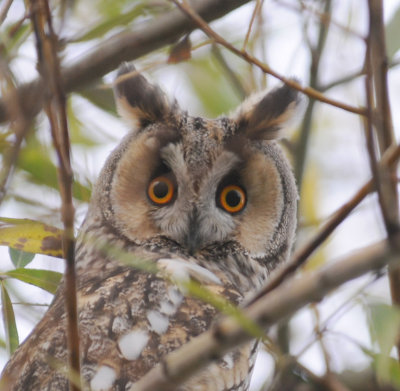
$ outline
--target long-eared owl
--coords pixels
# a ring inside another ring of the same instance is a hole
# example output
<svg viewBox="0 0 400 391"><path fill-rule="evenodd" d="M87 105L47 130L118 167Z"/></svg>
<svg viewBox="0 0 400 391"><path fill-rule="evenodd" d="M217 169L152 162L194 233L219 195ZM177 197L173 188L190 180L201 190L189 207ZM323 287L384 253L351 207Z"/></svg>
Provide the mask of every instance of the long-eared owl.
<svg viewBox="0 0 400 391"><path fill-rule="evenodd" d="M299 93L285 85L247 100L230 116L211 120L192 116L180 109L176 101L169 101L159 88L151 84L129 64L120 67L115 86L116 103L120 113L131 123L132 129L108 158L95 186L87 215L80 230L76 247L77 294L83 387L86 391L128 390L166 355L209 328L219 313L213 306L187 294L180 281L194 280L210 291L238 305L261 286L273 269L287 258L292 245L296 223L297 190L289 164L275 139L299 103ZM66 314L64 308L64 287L62 283L48 311L27 339L17 350L3 372L3 379L9 390L66 391L68 382L62 367L67 364ZM180 391L205 390L209 391L248 390L257 344L253 341L221 357L176 389Z"/></svg>

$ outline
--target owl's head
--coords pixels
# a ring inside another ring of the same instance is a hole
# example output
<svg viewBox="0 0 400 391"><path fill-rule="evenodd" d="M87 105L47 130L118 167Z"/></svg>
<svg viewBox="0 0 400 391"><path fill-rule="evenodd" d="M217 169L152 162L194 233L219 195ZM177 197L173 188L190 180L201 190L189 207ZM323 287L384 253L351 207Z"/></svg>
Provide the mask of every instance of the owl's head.
<svg viewBox="0 0 400 391"><path fill-rule="evenodd" d="M124 64L120 68L115 85L115 94L119 112L133 125L133 129L111 155L104 168L94 193L95 202L100 209L104 220L129 241L142 245L159 238L169 241L186 253L194 254L215 246L240 245L250 256L263 259L285 254L291 248L296 222L296 209L297 193L294 179L287 161L275 140L284 124L291 117L299 99L297 92L285 85L267 94L257 96L243 103L232 116L218 118L213 120L190 116L179 108L176 102L170 103L158 87L152 85L131 66Z"/></svg>

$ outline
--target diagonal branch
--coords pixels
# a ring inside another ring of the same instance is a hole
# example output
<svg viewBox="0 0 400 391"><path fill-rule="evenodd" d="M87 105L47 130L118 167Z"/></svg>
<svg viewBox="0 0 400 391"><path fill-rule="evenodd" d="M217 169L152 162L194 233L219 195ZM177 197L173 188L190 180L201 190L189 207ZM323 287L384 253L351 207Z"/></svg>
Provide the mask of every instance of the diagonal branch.
<svg viewBox="0 0 400 391"><path fill-rule="evenodd" d="M105 40L95 47L84 57L76 60L73 64L63 67L61 74L63 80L65 92L69 92L79 90L93 83L106 74L114 70L124 61L131 61L158 49L175 42L183 35L196 29L197 25L176 9L157 18L156 22L152 21L133 31L125 31L117 34ZM208 22L219 18L251 0L191 0L192 8ZM18 94L23 105L22 109L28 118L34 116L41 110L43 104L42 83L39 79L22 85L18 89ZM10 120L4 99L0 99L0 123Z"/></svg>
<svg viewBox="0 0 400 391"><path fill-rule="evenodd" d="M267 284L251 301L251 303L273 290L277 287L303 265L311 254L315 251L322 242L326 240L333 231L343 222L356 206L360 204L365 197L374 190L374 182L372 178L362 186L351 199L341 206L314 236L302 247L295 252L289 262L286 264L273 275ZM391 167L395 165L400 158L400 145L396 146L392 146L385 154L380 161L380 165L384 167L388 166Z"/></svg>
<svg viewBox="0 0 400 391"><path fill-rule="evenodd" d="M364 116L366 115L366 109L362 107L355 107L350 105L327 97L315 89L310 87L304 87L299 83L293 79L288 78L282 75L247 52L236 48L224 39L221 35L217 34L195 10L185 1L181 2L178 0L171 0L189 19L193 20L202 31L216 42L243 59L249 63L254 65L260 69L265 73L270 75L276 78L292 88L301 92L312 98L352 113Z"/></svg>
<svg viewBox="0 0 400 391"><path fill-rule="evenodd" d="M394 249L386 240L368 247L357 253L342 260L328 265L312 274L308 274L299 278L292 278L244 310L244 314L252 321L258 323L261 327L266 328L291 315L301 308L308 304L322 300L326 295L339 286L368 272L381 269L388 264L392 264L399 261L399 248ZM252 339L232 318L223 318L215 324L214 328L196 338L165 357L160 364L155 367L130 389L130 391L148 391L152 390L163 391L175 389L180 384L213 360L220 357L233 348ZM399 235L396 243L400 243Z"/></svg>

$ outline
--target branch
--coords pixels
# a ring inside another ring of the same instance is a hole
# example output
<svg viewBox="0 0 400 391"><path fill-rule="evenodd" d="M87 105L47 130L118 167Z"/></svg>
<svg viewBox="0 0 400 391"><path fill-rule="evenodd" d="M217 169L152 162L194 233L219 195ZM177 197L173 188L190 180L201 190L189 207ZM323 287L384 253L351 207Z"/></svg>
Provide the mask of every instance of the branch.
<svg viewBox="0 0 400 391"><path fill-rule="evenodd" d="M368 194L374 190L374 183L372 178L360 188L352 198L339 208L323 226L305 245L295 252L290 261L286 264L273 275L266 286L251 300L251 303L273 290L283 282L286 278L294 273L301 265L305 263L308 258L318 247L322 242L326 240L329 236L347 217L351 212ZM387 166L394 166L400 158L400 145L396 146L392 146L385 154L382 158L379 164L384 167Z"/></svg>
<svg viewBox="0 0 400 391"><path fill-rule="evenodd" d="M6 18L10 7L11 7L13 0L5 0L0 10L0 25L3 23Z"/></svg>
<svg viewBox="0 0 400 391"><path fill-rule="evenodd" d="M74 232L74 209L72 199L72 190L73 176L70 161L70 145L66 109L66 100L62 80L57 50L58 44L57 38L53 30L51 14L47 0L31 0L30 7L36 40L38 59L38 67L44 86L45 110L49 120L53 142L58 160L58 178L62 202L61 211L64 228L62 239L63 255L66 261L64 298L67 317L68 369L68 379L75 378L74 374L80 374L80 362L77 305L75 263L74 249L75 245ZM78 375L76 381L70 381L69 387L70 391L77 391L81 389Z"/></svg>
<svg viewBox="0 0 400 391"><path fill-rule="evenodd" d="M367 77L366 80L366 91L368 107L367 126L367 140L372 170L376 183L378 191L380 206L389 238L392 232L396 232L400 230L400 225L398 203L396 167L388 170L382 170L376 167L376 153L383 154L395 141L388 91L388 84L387 77L388 65L386 55L386 50L383 15L383 7L382 0L369 0L369 32L367 41L366 60ZM378 145L378 151L375 151L373 128L375 126Z"/></svg>
<svg viewBox="0 0 400 391"><path fill-rule="evenodd" d="M371 168L378 192L379 203L389 241L394 242L393 237L400 231L399 198L397 187L397 167L383 168L376 165L376 153L383 153L395 143L388 89L388 63L386 55L386 48L382 0L369 0L369 30L367 42L366 59L367 76L366 81L366 89L368 108L368 113L366 127L367 142ZM400 270L397 265L389 268L389 278L392 300L394 304L400 305ZM398 358L400 358L400 343L398 340L397 345ZM378 142L378 149L375 148L375 134ZM374 127L376 132L374 135Z"/></svg>
<svg viewBox="0 0 400 391"><path fill-rule="evenodd" d="M197 26L193 21L187 18L177 9L159 16L156 21L152 20L142 27L134 31L127 31L119 33L105 40L95 47L84 57L79 59L72 64L63 68L61 74L64 85L65 93L82 89L93 83L106 74L114 70L124 61L131 61L177 41L183 35L194 30ZM217 19L246 3L251 0L191 0L192 7L206 20L211 21ZM21 85L18 89L18 94L23 105L23 110L27 117L34 117L41 109L43 104L42 81L35 80L32 82ZM0 123L9 120L5 99L0 99Z"/></svg>
<svg viewBox="0 0 400 391"><path fill-rule="evenodd" d="M204 19L186 2L180 2L177 0L170 0L191 20L193 20L202 31L216 42L246 61L256 66L264 72L264 73L269 74L291 87L303 93L312 98L358 115L366 116L366 109L352 106L327 97L315 89L310 87L304 87L299 83L293 79L287 78L277 72L247 52L236 48L228 42L221 36L211 29Z"/></svg>
<svg viewBox="0 0 400 391"><path fill-rule="evenodd" d="M11 118L12 124L10 133L14 133L14 138L13 142L9 147L5 147L2 158L2 166L0 170L0 204L2 203L7 193L9 183L11 179L18 158L22 143L29 129L30 122L23 115L14 84L13 84L11 71L5 61L0 60L0 79L2 79L2 86L0 86L0 90L4 95L7 91L8 106L10 110L9 114Z"/></svg>
<svg viewBox="0 0 400 391"><path fill-rule="evenodd" d="M386 240L367 248L338 262L332 263L314 273L291 279L243 310L244 315L264 328L268 327L292 315L298 310L308 304L322 300L326 295L339 286L368 272L380 269L399 260L399 248L394 249ZM167 356L132 387L130 391L148 391L152 390L163 391L174 389L180 384L213 360L221 357L231 349L252 339L250 335L244 332L233 318L222 318L207 332L200 335ZM400 244L400 236L397 236L398 242Z"/></svg>
<svg viewBox="0 0 400 391"><path fill-rule="evenodd" d="M298 142L296 144L296 150L294 167L295 177L299 187L299 191L301 195L303 176L305 166L308 147L312 126L313 115L316 99L310 99L307 106L299 133L300 134ZM325 46L326 40L329 30L330 23L329 25L331 10L331 0L325 0L323 15L327 15L325 19L320 21L317 44L315 46L310 43L308 44L311 60L311 64L309 72L309 81L310 87L317 89L319 88L319 78L320 62ZM307 38L307 33L305 30L304 34Z"/></svg>

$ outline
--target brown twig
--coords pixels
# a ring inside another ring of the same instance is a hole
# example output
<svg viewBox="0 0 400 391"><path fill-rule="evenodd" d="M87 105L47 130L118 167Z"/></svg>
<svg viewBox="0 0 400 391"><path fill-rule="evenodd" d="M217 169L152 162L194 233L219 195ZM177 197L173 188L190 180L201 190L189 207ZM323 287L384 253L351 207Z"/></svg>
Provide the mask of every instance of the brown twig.
<svg viewBox="0 0 400 391"><path fill-rule="evenodd" d="M367 71L366 82L366 91L368 107L367 124L367 142L372 171L378 193L378 199L388 237L391 242L396 233L400 231L400 222L398 201L399 197L397 189L397 171L395 167L379 167L376 163L376 153L382 154L395 142L388 90L388 82L387 78L388 66L387 62L382 0L368 0L369 16L369 29L366 54L366 67ZM400 306L400 268L396 265L389 268L389 277L392 301ZM397 345L398 358L400 358L400 339ZM375 134L379 148L375 149Z"/></svg>
<svg viewBox="0 0 400 391"><path fill-rule="evenodd" d="M332 16L319 11L315 9L314 4L311 6L312 3L307 3L303 1L299 1L299 6L292 3L287 2L283 0L274 0L278 5L286 8L295 12L300 13L304 10L308 11L309 14L315 18L319 18L318 19L320 23L328 23L343 31L345 33L350 34L355 37L364 40L364 37L358 32L354 30L350 29L348 25L343 24L332 18Z"/></svg>
<svg viewBox="0 0 400 391"><path fill-rule="evenodd" d="M309 141L312 127L312 122L315 103L315 99L310 99L308 103L301 127L299 139L296 145L295 163L294 166L296 180L301 194L303 175L305 167ZM311 64L309 74L309 84L311 88L318 89L319 87L319 74L320 62L325 45L327 36L329 31L329 17L325 18L328 22L321 21L319 27L318 38L316 46L309 43L309 50L311 58ZM324 15L329 15L331 11L331 0L325 0L324 7ZM307 36L306 31L304 36Z"/></svg>
<svg viewBox="0 0 400 391"><path fill-rule="evenodd" d="M293 254L291 260L280 269L270 279L268 283L249 303L251 303L273 290L283 282L287 278L295 272L299 267L305 263L308 258L318 247L346 218L356 206L360 204L363 199L374 189L372 178L360 188L352 198L340 207L324 225L309 241ZM387 166L385 165L392 166L400 159L400 145L398 146L392 146L385 154L380 161L380 165Z"/></svg>
<svg viewBox="0 0 400 391"><path fill-rule="evenodd" d="M370 157L372 173L376 182L381 210L389 237L393 231L396 232L400 229L399 219L396 168L384 169L383 170L376 166L376 153L383 154L395 141L388 93L387 76L388 67L386 57L386 51L383 16L383 5L381 0L368 0L370 20L366 54L366 65L367 75L366 79L367 109L367 143ZM378 149L376 151L373 129L376 128L376 133L378 145Z"/></svg>
<svg viewBox="0 0 400 391"><path fill-rule="evenodd" d="M347 258L329 265L311 274L297 278L290 279L268 295L259 300L244 310L244 316L252 321L258 323L261 327L266 328L289 316L307 304L321 300L330 292L341 285L370 271L379 270L388 264L399 262L399 248L395 249L386 241L370 246ZM163 358L161 363L148 372L145 376L132 387L130 391L161 391L175 389L180 384L211 361L217 357L222 357L226 352L242 343L248 341L253 338L244 331L234 318L223 318L215 324L214 328L193 339L183 346ZM400 237L396 238L400 244Z"/></svg>
<svg viewBox="0 0 400 391"><path fill-rule="evenodd" d="M243 100L249 95L245 88L244 88L243 84L232 68L229 65L222 54L220 50L216 45L212 45L212 53L216 59L223 69L225 74L226 74L227 78L236 91L240 99Z"/></svg>
<svg viewBox="0 0 400 391"><path fill-rule="evenodd" d="M247 47L254 22L257 15L259 13L263 3L263 0L256 0L256 2L251 18L246 34L243 45L242 50L243 51L245 51Z"/></svg>
<svg viewBox="0 0 400 391"><path fill-rule="evenodd" d="M319 86L319 91L324 92L328 90L343 84L348 83L353 81L359 77L365 75L366 71L364 65L361 70L356 71L346 76L341 77L326 84L322 85ZM400 64L400 60L398 59L392 61L388 64L389 69L396 67Z"/></svg>
<svg viewBox="0 0 400 391"><path fill-rule="evenodd" d="M355 107L335 100L327 97L311 87L302 87L297 81L285 77L274 70L266 64L263 63L255 57L245 51L238 49L229 43L221 36L213 30L210 27L203 18L194 11L192 7L189 6L187 2L180 2L177 0L170 0L185 14L192 20L193 20L202 31L216 42L229 50L246 61L258 67L265 73L269 74L291 87L303 93L312 98L352 113L365 116L366 112L365 108Z"/></svg>
<svg viewBox="0 0 400 391"><path fill-rule="evenodd" d="M68 380L77 377L73 375L80 374L79 335L78 330L75 265L74 258L74 209L72 199L72 188L73 176L70 161L70 147L66 109L66 101L63 87L57 50L57 37L54 33L50 9L47 0L31 1L30 5L33 25L35 33L38 57L38 66L45 88L45 108L50 124L53 142L58 160L58 172L60 191L62 202L61 212L64 228L62 240L64 257L66 261L65 280L65 302L67 318L68 364ZM69 390L78 391L82 388L79 381L69 381Z"/></svg>
<svg viewBox="0 0 400 391"><path fill-rule="evenodd" d="M3 23L6 18L10 7L11 7L13 0L5 0L0 10L0 25Z"/></svg>
<svg viewBox="0 0 400 391"><path fill-rule="evenodd" d="M12 127L14 135L14 142L8 149L6 148L3 155L2 167L0 171L0 205L5 197L10 179L15 167L20 150L22 142L26 135L29 129L30 122L23 114L16 90L14 85L12 82L12 78L10 70L8 66L4 61L0 60L0 73L1 77L4 82L2 92L7 94L9 100L8 105L13 126Z"/></svg>
<svg viewBox="0 0 400 391"><path fill-rule="evenodd" d="M196 25L178 10L174 10L159 16L156 24L152 21L132 31L125 31L117 34L103 41L97 46L71 64L64 67L61 73L65 92L77 91L89 86L106 74L114 70L124 61L131 61L162 47L177 42L180 37L195 29ZM245 4L251 0L192 0L192 7L209 22L216 19ZM18 87L18 93L25 115L34 116L41 110L43 103L43 88L42 81L36 80ZM0 123L7 121L9 117L5 102L2 98L0 104Z"/></svg>

